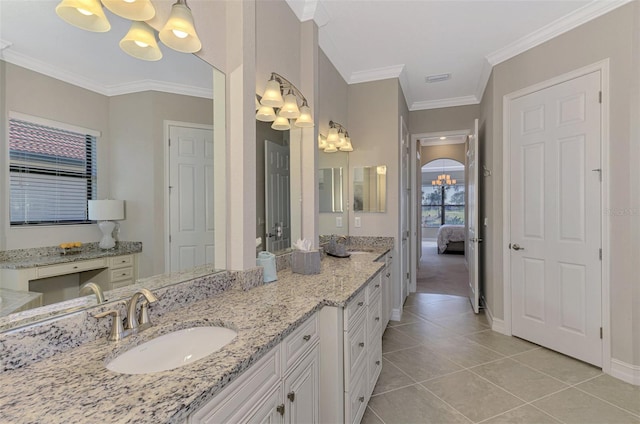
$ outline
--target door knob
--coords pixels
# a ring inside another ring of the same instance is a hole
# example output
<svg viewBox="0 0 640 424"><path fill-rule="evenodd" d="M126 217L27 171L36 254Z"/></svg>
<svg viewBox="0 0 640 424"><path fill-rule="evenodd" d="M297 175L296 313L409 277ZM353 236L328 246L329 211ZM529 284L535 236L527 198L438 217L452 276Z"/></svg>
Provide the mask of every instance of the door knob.
<svg viewBox="0 0 640 424"><path fill-rule="evenodd" d="M513 244L512 247L512 249L517 251L522 250L526 250L522 247L521 247L517 244Z"/></svg>

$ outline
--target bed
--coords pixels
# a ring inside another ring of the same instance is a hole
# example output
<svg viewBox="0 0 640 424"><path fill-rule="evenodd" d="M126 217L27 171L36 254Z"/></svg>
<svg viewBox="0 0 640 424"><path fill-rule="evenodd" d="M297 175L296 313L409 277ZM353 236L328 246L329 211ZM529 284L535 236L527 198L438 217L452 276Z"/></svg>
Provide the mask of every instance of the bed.
<svg viewBox="0 0 640 424"><path fill-rule="evenodd" d="M437 240L438 252L439 254L447 252L464 252L465 226L461 225L442 225L438 231Z"/></svg>

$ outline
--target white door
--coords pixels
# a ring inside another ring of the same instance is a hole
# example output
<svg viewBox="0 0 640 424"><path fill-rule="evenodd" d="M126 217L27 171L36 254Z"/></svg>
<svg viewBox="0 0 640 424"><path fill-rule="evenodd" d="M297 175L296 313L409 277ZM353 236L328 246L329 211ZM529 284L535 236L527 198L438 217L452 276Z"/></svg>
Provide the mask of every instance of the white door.
<svg viewBox="0 0 640 424"><path fill-rule="evenodd" d="M410 277L410 259L409 224L411 221L410 198L411 200L410 175L410 154L408 130L403 119L401 117L401 141L402 145L401 180L401 261L401 306L409 293Z"/></svg>
<svg viewBox="0 0 640 424"><path fill-rule="evenodd" d="M170 144L169 151L169 198L170 208L169 212L170 234L170 272L190 269L196 266L214 262L214 256L213 161L213 129L194 128L185 126L169 125Z"/></svg>
<svg viewBox="0 0 640 424"><path fill-rule="evenodd" d="M265 139L265 197L266 241L266 251L274 252L291 247L290 184L290 160L289 147L280 145Z"/></svg>
<svg viewBox="0 0 640 424"><path fill-rule="evenodd" d="M601 245L601 107L599 99L601 75L597 71L510 101L509 127L511 164L510 198L512 321L512 334L598 366L602 365L601 316L601 262L599 258Z"/></svg>
<svg viewBox="0 0 640 424"><path fill-rule="evenodd" d="M478 244L480 240L478 237L478 213L477 215L478 198L478 119L475 119L473 134L468 138L467 157L467 170L466 168L467 192L467 237L466 250L469 284L469 297L475 313L479 313L479 299Z"/></svg>

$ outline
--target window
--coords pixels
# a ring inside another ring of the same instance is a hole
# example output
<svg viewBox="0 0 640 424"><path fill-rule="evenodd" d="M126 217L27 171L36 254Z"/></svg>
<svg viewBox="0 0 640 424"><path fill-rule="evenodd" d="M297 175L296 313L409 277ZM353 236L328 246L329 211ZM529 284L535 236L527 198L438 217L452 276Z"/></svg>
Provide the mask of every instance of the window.
<svg viewBox="0 0 640 424"><path fill-rule="evenodd" d="M67 224L88 223L87 210L87 201L96 198L97 169L96 164L96 141L99 133L51 121L47 121L18 114L11 114L9 121L10 222L12 226L47 224Z"/></svg>
<svg viewBox="0 0 640 424"><path fill-rule="evenodd" d="M422 227L438 227L445 224L464 225L464 198L465 194L463 183L449 186L442 186L422 185Z"/></svg>

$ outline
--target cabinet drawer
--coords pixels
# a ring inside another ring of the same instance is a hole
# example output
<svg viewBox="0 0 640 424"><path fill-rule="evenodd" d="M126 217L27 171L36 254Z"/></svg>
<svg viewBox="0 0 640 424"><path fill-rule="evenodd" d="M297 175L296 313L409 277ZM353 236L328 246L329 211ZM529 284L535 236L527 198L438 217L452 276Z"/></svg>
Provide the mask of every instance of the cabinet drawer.
<svg viewBox="0 0 640 424"><path fill-rule="evenodd" d="M106 261L103 259L93 259L95 260L90 260L67 263L42 267L37 268L37 277L42 278L75 273L90 270L98 269L106 267Z"/></svg>
<svg viewBox="0 0 640 424"><path fill-rule="evenodd" d="M282 369L286 370L292 366L306 351L316 344L319 338L319 333L318 314L314 313L308 320L287 337L282 343L282 353L283 365Z"/></svg>
<svg viewBox="0 0 640 424"><path fill-rule="evenodd" d="M111 282L115 282L125 280L131 280L133 276L133 270L132 266L127 268L109 269L109 278Z"/></svg>
<svg viewBox="0 0 640 424"><path fill-rule="evenodd" d="M134 284L134 282L131 278L131 280L125 280L114 282L111 285L111 290L117 289Z"/></svg>
<svg viewBox="0 0 640 424"><path fill-rule="evenodd" d="M133 265L133 255L124 255L126 256L122 256L112 257L108 258L108 264L109 268L129 267Z"/></svg>
<svg viewBox="0 0 640 424"><path fill-rule="evenodd" d="M367 313L367 328L369 339L373 341L375 339L381 339L382 331L382 308L381 295L379 292L370 302L368 306Z"/></svg>
<svg viewBox="0 0 640 424"><path fill-rule="evenodd" d="M380 295L381 291L381 277L384 270L380 273L368 284L367 289L367 304L370 304L372 299Z"/></svg>
<svg viewBox="0 0 640 424"><path fill-rule="evenodd" d="M367 390L367 376L366 367L360 366L351 381L351 390L345 393L345 406L346 408L345 415L347 423L359 423L364 413L368 401Z"/></svg>
<svg viewBox="0 0 640 424"><path fill-rule="evenodd" d="M360 314L364 313L366 309L366 290L362 290L359 294L352 299L346 307L345 311L344 324L344 329L347 330L350 328L352 322L355 322Z"/></svg>
<svg viewBox="0 0 640 424"><path fill-rule="evenodd" d="M368 350L365 321L365 314L361 314L350 330L345 333L345 358L344 362L345 366L345 390L350 391L349 384L356 369L364 362Z"/></svg>

